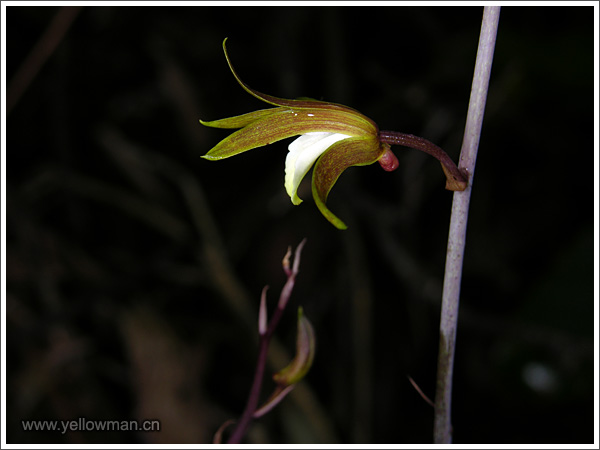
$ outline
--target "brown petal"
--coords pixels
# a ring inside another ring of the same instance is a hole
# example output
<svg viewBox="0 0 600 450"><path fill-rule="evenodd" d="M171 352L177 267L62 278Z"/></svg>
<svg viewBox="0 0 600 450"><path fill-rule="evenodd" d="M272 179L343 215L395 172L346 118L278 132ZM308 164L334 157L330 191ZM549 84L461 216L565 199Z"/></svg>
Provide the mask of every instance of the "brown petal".
<svg viewBox="0 0 600 450"><path fill-rule="evenodd" d="M312 189L314 200L322 214L335 226L339 229L345 229L348 227L326 207L327 198L330 191L343 171L352 166L360 166L372 164L380 158L385 149L377 139L368 137L355 137L339 141L330 147L316 162L313 174L312 183Z"/></svg>

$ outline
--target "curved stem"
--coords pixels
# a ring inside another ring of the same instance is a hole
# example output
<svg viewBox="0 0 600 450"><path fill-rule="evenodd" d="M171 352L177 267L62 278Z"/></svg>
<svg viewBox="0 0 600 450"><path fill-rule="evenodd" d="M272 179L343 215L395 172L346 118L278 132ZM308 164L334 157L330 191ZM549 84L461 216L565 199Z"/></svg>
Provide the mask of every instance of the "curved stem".
<svg viewBox="0 0 600 450"><path fill-rule="evenodd" d="M236 443L234 444L240 443L246 432L253 418L254 413L258 407L259 397L261 390L270 338L267 334L260 336L259 352L253 381L246 407L235 429L227 442L229 444Z"/></svg>
<svg viewBox="0 0 600 450"><path fill-rule="evenodd" d="M468 188L462 192L455 192L453 200L443 290L440 330L440 341L435 406L434 443L452 443L451 412L451 396L460 288L471 188L489 83L500 11L500 7L485 7L484 11L467 119L459 164L467 171L471 178Z"/></svg>
<svg viewBox="0 0 600 450"><path fill-rule="evenodd" d="M227 444L239 444L244 437L257 409L266 365L270 341L273 334L280 320L291 295L299 269L301 252L307 239L303 239L296 249L292 268L289 267L289 258L291 254L290 249L284 258L283 264L284 270L287 276L287 281L282 289L277 307L275 310L266 330L263 330L263 325L259 325L259 350L254 377L245 409L230 438L228 439ZM262 308L266 308L266 304L261 297L261 308L259 315L259 324L265 321L266 312ZM266 289L264 289L262 296L266 296Z"/></svg>
<svg viewBox="0 0 600 450"><path fill-rule="evenodd" d="M454 191L464 191L467 186L468 175L459 169L454 162L443 149L429 141L421 137L403 133L391 131L379 131L379 137L380 141L391 145L400 145L423 151L429 154L439 160L441 164L447 179L446 189Z"/></svg>

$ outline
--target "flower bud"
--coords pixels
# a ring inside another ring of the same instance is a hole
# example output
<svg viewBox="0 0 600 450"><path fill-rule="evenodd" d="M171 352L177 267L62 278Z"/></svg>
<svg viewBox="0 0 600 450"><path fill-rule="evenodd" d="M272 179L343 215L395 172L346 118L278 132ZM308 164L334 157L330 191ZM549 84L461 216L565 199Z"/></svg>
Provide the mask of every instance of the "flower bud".
<svg viewBox="0 0 600 450"><path fill-rule="evenodd" d="M296 355L289 365L273 375L273 380L278 384L284 386L289 386L295 384L303 378L309 370L313 361L315 353L315 344L316 342L314 330L308 319L303 316L303 310L301 306L298 310L298 325L296 349Z"/></svg>

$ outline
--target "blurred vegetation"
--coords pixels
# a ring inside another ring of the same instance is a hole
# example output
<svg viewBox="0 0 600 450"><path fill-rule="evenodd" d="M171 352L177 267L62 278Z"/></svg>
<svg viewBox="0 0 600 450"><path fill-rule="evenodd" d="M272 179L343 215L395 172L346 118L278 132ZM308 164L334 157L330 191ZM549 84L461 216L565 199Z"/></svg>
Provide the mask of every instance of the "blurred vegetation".
<svg viewBox="0 0 600 450"><path fill-rule="evenodd" d="M238 87L225 62L220 43L226 36L232 60L243 79L259 91L287 98L306 96L351 105L376 121L381 128L420 135L438 144L458 161L482 14L481 7L107 7L84 8L7 118L7 439L11 443L208 443L221 423L242 413L257 356L256 315L262 286L269 284L272 305L285 279L280 262L287 248L307 238L295 291L271 353L272 372L284 366L294 352L296 307L302 304L317 333L317 355L310 374L283 404L252 426L248 443L425 443L432 440L433 412L406 379L409 374L430 397L434 397L441 288L452 193L444 190L444 176L436 160L412 149L394 148L402 167L388 174L377 165L347 171L331 193L329 206L351 229L340 233L320 215L311 198L308 179L298 193L306 202L294 208L282 187L287 141L216 163L199 158L228 133L200 126L197 119L212 120L265 107ZM593 439L593 124L593 7L503 7L471 205L457 347L453 409L455 443L591 443ZM7 78L9 82L60 8L54 7L7 7ZM81 417L91 420L160 419L160 433L22 432L21 419L73 420Z"/></svg>

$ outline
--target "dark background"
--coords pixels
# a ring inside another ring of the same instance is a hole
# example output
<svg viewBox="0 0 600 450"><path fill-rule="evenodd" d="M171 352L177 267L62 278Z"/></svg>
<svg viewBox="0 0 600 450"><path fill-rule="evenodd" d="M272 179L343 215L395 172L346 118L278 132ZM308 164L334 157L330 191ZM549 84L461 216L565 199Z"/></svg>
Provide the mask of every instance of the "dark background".
<svg viewBox="0 0 600 450"><path fill-rule="evenodd" d="M410 375L427 395L434 396L441 292L452 193L444 190L444 176L437 161L418 151L395 147L401 168L388 174L377 165L347 170L332 191L328 205L350 228L339 232L320 215L311 197L309 175L298 193L305 203L294 208L283 188L286 141L215 163L199 158L230 132L202 127L197 119L212 120L268 107L240 89L227 67L220 43L226 36L232 61L243 79L257 90L285 98L305 96L351 105L376 121L381 128L420 135L442 146L457 162L465 121L482 13L482 7L245 7L91 7L82 9L64 38L7 117L7 437L9 443L208 443L221 423L243 411L256 356L256 312L262 287L268 283L271 309L285 280L280 262L287 248L307 238L295 291L280 327L269 373L284 366L294 353L295 309L302 304L317 333L317 355L311 372L291 396L252 427L247 443L431 443L434 413L407 380ZM593 443L593 65L593 7L503 7L471 204L462 292L453 400L454 443ZM58 11L57 7L7 7L7 78L9 82ZM73 420L81 417L91 420L160 419L161 433L109 432L22 432L21 419ZM264 397L273 385L266 379Z"/></svg>

